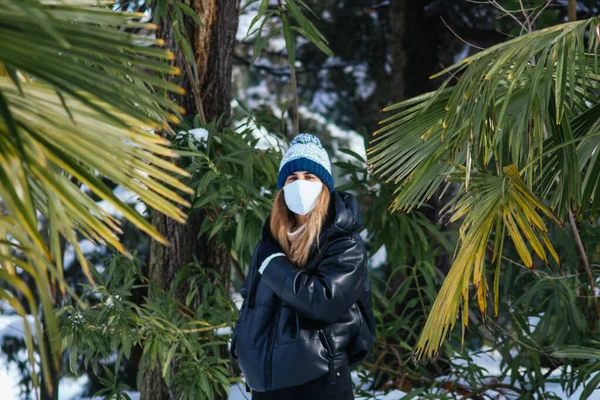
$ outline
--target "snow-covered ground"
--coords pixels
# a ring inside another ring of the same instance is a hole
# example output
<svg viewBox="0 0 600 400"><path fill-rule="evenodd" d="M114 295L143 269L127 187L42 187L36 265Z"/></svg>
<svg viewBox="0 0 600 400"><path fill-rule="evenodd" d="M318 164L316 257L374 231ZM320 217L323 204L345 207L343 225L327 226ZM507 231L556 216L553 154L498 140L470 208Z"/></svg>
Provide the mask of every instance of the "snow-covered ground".
<svg viewBox="0 0 600 400"><path fill-rule="evenodd" d="M5 359L0 355L0 400L21 400L18 383L20 376L15 364L7 364ZM92 400L81 395L88 381L86 375L78 378L65 377L60 381L59 390L59 400ZM500 375L500 356L498 352L484 350L472 355L474 363L487 370L490 375ZM0 338L7 336L21 337L24 331L23 326L23 321L20 317L12 315L0 315ZM567 395L557 383L548 383L545 388L549 392L553 392L561 399L579 399L583 390L582 386L571 396ZM231 385L229 400L238 400L251 399L245 389L244 382ZM385 395L381 392L373 392L374 398L380 400L394 400L401 399L406 393L396 390ZM356 386L360 381L356 371L352 371L352 379ZM139 392L127 392L133 400L139 400ZM596 390L589 399L600 399L600 390ZM516 399L516 397L504 397L499 394L498 399L505 399L509 400ZM241 302L240 296L233 296L237 304ZM25 359L27 354L23 351L21 356ZM366 398L357 396L356 400L363 400ZM548 378L554 378L554 374ZM440 378L441 381L448 378ZM31 317L27 320L32 322ZM454 361L460 363L459 359Z"/></svg>
<svg viewBox="0 0 600 400"><path fill-rule="evenodd" d="M5 400L21 400L18 384L19 374L16 366L6 364L4 359L0 356L0 399ZM82 376L77 379L69 378L64 378L60 381L59 390L59 400L92 400L81 395L88 381L87 376ZM244 382L233 384L230 388L229 400L246 400L251 398L250 393L246 392ZM403 397L405 393L398 391L392 391L385 396L381 395L375 397L379 400L396 400ZM134 400L139 400L139 392L126 392ZM352 378L356 385L359 381L358 374L353 371ZM0 322L1 324L5 316L0 316ZM358 400L365 399L361 397L355 397ZM100 399L99 397L94 399Z"/></svg>
<svg viewBox="0 0 600 400"><path fill-rule="evenodd" d="M19 378L18 371L14 365L6 365L4 360L0 359L0 390L2 394L1 400L20 400L19 393L19 389L16 383ZM77 379L69 378L63 378L60 383L59 390L59 400L92 400L88 398L80 395L88 381L87 377L83 376ZM244 382L233 384L230 389L229 400L242 400L251 399L250 394L246 392ZM566 399L579 399L583 390L582 387L571 396L567 396L558 384L551 383L547 385L547 391L555 393L559 398ZM477 361L491 372L497 371L498 365L498 360L488 356L478 356ZM385 395L380 392L374 392L375 399L380 400L398 400L407 394L398 390L394 390ZM134 400L139 400L139 392L126 392ZM358 385L359 381L357 373L353 371L352 378L354 383ZM597 390L589 399L600 399L600 390ZM357 396L355 400L363 400L366 398ZM4 317L0 315L0 322ZM497 397L502 400L505 397Z"/></svg>
<svg viewBox="0 0 600 400"><path fill-rule="evenodd" d="M19 374L17 368L15 364L6 364L4 360L0 358L0 391L2 394L2 398L8 400L13 400L19 399L19 389L16 383L19 379Z"/></svg>

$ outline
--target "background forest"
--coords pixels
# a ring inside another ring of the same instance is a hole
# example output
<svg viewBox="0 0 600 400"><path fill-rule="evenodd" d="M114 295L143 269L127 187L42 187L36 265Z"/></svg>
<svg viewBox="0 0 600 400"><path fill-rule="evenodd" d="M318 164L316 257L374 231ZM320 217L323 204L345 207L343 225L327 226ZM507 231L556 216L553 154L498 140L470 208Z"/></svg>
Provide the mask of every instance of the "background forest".
<svg viewBox="0 0 600 400"><path fill-rule="evenodd" d="M239 369L229 358L227 346L241 300L239 291L276 187L277 170L284 149L298 131L318 135L332 157L336 187L356 194L366 222L362 234L368 249L378 334L373 355L352 374L357 399L535 399L600 398L599 306L600 248L600 120L599 83L600 1L520 0L319 0L64 0L0 0L0 347L2 399L138 398L147 400L248 398Z"/></svg>

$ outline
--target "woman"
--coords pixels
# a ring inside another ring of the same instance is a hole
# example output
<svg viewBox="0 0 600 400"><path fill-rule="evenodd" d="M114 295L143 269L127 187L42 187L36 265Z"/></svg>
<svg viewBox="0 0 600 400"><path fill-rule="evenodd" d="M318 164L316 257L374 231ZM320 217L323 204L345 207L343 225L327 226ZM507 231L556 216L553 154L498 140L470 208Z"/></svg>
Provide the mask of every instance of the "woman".
<svg viewBox="0 0 600 400"><path fill-rule="evenodd" d="M248 274L241 292L244 300L232 337L231 354L237 361L246 379L247 389L252 389L252 399L354 399L349 367L359 364L371 350L374 334L370 287L368 283L366 248L358 232L363 223L355 198L349 193L334 191L329 158L318 138L308 134L301 134L295 137L280 163L277 190L272 211L264 223L261 240L256 247Z"/></svg>

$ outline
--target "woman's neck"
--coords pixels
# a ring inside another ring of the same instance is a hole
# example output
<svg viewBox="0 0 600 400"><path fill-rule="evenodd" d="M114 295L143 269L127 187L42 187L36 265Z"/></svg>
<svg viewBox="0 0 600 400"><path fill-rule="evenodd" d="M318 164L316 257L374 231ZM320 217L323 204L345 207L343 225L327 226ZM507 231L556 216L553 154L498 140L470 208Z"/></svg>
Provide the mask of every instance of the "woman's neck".
<svg viewBox="0 0 600 400"><path fill-rule="evenodd" d="M295 214L296 221L296 225L299 226L300 226L307 222L308 216L306 215L301 215Z"/></svg>

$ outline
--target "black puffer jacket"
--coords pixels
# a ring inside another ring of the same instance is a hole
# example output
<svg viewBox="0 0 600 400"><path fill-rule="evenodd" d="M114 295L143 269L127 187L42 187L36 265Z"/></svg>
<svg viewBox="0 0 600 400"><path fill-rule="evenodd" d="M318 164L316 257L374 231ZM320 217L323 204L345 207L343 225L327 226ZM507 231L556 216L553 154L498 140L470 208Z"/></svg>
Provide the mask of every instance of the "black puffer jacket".
<svg viewBox="0 0 600 400"><path fill-rule="evenodd" d="M345 364L355 365L366 357L373 345L374 333L368 326L374 325L371 303L371 293L368 281L366 249L358 231L362 226L362 220L355 197L349 193L333 191L327 220L319 236L320 249L312 248L306 269L298 269L285 256L272 259L262 275L257 271L256 256L261 243L257 245L246 281L242 290L244 301L232 336L231 355L236 358L250 388L257 391L268 391L301 384L321 376ZM270 235L270 215L263 225L263 240Z"/></svg>

